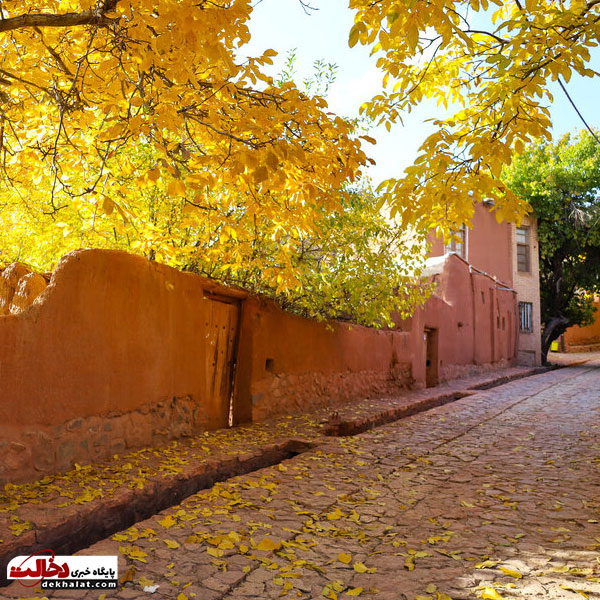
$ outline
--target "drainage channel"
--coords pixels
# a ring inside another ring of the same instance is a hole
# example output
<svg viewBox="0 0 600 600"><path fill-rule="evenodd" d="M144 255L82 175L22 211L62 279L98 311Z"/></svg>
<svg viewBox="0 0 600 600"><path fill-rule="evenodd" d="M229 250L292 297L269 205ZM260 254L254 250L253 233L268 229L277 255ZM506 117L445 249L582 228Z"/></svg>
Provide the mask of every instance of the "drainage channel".
<svg viewBox="0 0 600 600"><path fill-rule="evenodd" d="M397 421L406 417L414 415L475 394L479 391L491 389L513 381L549 371L548 367L535 367L522 373L503 376L481 384L472 386L465 390L440 395L425 399L414 403L392 408L374 415L352 420L342 420L337 413L334 413L324 427L324 434L332 437L353 436L368 431L377 427Z"/></svg>
<svg viewBox="0 0 600 600"><path fill-rule="evenodd" d="M96 504L82 505L70 511L68 518L35 531L36 542L19 546L0 544L0 588L12 583L6 579L6 566L14 556L31 554L39 550L51 548L56 554L69 555L89 546L183 501L190 496L217 483L234 477L251 473L265 467L273 466L317 447L317 443L296 439L289 440L263 447L256 453L200 463L197 470L185 474L149 481L143 490L130 490L119 498L106 499Z"/></svg>

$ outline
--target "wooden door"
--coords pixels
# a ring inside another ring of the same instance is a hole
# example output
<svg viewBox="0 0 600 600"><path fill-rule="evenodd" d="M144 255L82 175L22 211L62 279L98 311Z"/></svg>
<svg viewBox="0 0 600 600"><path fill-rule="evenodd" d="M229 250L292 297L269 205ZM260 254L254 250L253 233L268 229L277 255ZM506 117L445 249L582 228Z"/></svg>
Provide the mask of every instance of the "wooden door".
<svg viewBox="0 0 600 600"><path fill-rule="evenodd" d="M426 387L435 387L438 383L438 333L437 329L425 328L424 333L425 358L426 374Z"/></svg>
<svg viewBox="0 0 600 600"><path fill-rule="evenodd" d="M236 300L217 296L210 296L207 303L208 315L207 321L205 373L207 410L212 427L227 427L232 421L232 397L238 334L240 306Z"/></svg>

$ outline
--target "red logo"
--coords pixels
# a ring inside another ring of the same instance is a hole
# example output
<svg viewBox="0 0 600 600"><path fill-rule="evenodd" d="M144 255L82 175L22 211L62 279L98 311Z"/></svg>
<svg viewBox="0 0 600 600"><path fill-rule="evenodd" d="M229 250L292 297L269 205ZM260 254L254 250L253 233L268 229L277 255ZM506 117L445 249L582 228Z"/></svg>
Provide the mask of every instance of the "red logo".
<svg viewBox="0 0 600 600"><path fill-rule="evenodd" d="M38 585L44 578L68 578L70 574L69 566L66 562L61 565L55 563L55 554L53 550L49 549L43 549L27 557L18 565L10 568L9 578L14 579L18 579L20 584L26 587L33 587ZM25 583L20 579L35 579L34 583L30 584ZM50 557L39 557L32 561L33 558L46 553L50 553Z"/></svg>

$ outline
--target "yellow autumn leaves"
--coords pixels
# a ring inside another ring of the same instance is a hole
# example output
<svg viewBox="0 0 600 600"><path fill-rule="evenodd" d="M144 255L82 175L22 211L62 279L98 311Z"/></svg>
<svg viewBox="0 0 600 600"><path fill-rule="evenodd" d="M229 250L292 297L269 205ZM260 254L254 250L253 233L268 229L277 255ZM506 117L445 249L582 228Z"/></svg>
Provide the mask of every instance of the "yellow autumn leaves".
<svg viewBox="0 0 600 600"><path fill-rule="evenodd" d="M227 230L250 247L255 226L276 235L267 225L273 222L287 238L295 231L313 235L322 216L316 210L337 208L345 185L354 181L366 159L349 123L327 112L324 100L305 96L290 82L278 88L262 71L276 53L272 49L257 57L244 57L240 48L249 38L247 23L252 8L247 0L235 0L222 4L188 1L161 0L150 5L136 0L120 0L111 14L99 14L94 26L74 26L54 1L36 3L36 12L55 16L54 27L32 27L28 21L32 8L21 1L4 8L0 42L4 57L0 84L2 169L0 188L8 206L1 223L14 237L13 248L23 247L22 261L50 255L54 264L62 251L78 246L121 247L171 261L187 243L198 248L199 260L214 246L222 221L231 228ZM281 291L295 284L289 245L280 242L276 268L283 275ZM224 258L234 269L250 257L259 272L268 268L243 248L236 247ZM71 2L70 13L82 15L90 8L87 2Z"/></svg>
<svg viewBox="0 0 600 600"><path fill-rule="evenodd" d="M357 597L361 595L363 591L363 587L358 587L350 588L341 581L336 580L325 585L322 592L322 596L331 600L337 600L339 593L343 593L348 596Z"/></svg>
<svg viewBox="0 0 600 600"><path fill-rule="evenodd" d="M0 44L4 55L0 83L0 191L3 201L0 225L7 233L0 246L1 255L54 265L64 251L83 246L122 248L280 297L310 295L317 299L300 307L308 314L344 315L354 307L369 306L360 291L373 288L373 298L381 298L381 290L409 287L402 310L423 300L424 295L408 278L420 250L378 234L355 242L364 224L358 218L348 225L351 235L338 236L332 249L318 242L333 214L342 214L351 203L347 187L355 183L368 158L350 123L328 112L324 99L303 94L290 81L278 87L263 71L276 53L271 49L256 57L243 56L252 6L248 0L231 0L222 5L192 0L119 0L113 12L96 14L94 23L73 26L52 0L35 3L37 13L56 16L55 27L30 26L31 5L20 0L4 7ZM569 79L574 72L591 78L590 50L600 39L599 4L574 0L557 6L552 0L530 0L521 8L494 0L438 0L425 4L407 0L349 1L357 16L348 43L370 45L384 76L384 90L362 107L368 117L390 128L424 100L431 99L447 109L449 117L433 121L434 130L421 147L420 155L404 176L382 183L376 205L387 201L401 224L450 232L472 217L473 201L494 200L497 219L518 219L528 207L501 182L502 168L533 139L550 136L548 81ZM378 306L357 317L364 322L385 322L390 306ZM392 261L411 265L399 273L372 248L386 249ZM89 1L69 2L67 11L80 16L90 9ZM304 275L327 261L321 280ZM482 26L470 27L467 14L476 12ZM364 253L367 268L350 281Z"/></svg>
<svg viewBox="0 0 600 600"><path fill-rule="evenodd" d="M472 216L472 201L495 200L499 219L518 219L527 206L502 185L500 177L503 166L510 162L512 155L537 138L549 138L551 126L548 109L553 99L548 84L560 78L567 82L573 72L588 78L599 75L590 63L590 49L596 46L600 37L599 7L597 3L576 0L558 4L550 0L534 0L524 3L504 3L499 0L436 0L427 4L390 0L373 3L366 0L351 0L350 6L356 10L355 24L350 33L350 42L370 45L384 74L384 91L363 105L364 114L389 127L426 99L435 100L449 115L433 122L435 129L422 145L419 156L403 178L389 180L381 188L384 197L394 203L396 212L408 224L419 220L448 232Z"/></svg>
<svg viewBox="0 0 600 600"><path fill-rule="evenodd" d="M25 521L13 515L10 518L11 523L8 528L14 536L18 537L27 531L33 530L33 524L29 521Z"/></svg>
<svg viewBox="0 0 600 600"><path fill-rule="evenodd" d="M18 1L5 8L1 42L4 57L0 96L2 114L0 192L2 196L0 258L5 261L20 260L50 271L64 253L79 247L118 248L272 296L305 315L341 317L372 325L390 324L390 313L399 312L406 316L428 295L417 280L423 265L421 239L409 242L379 214L380 203L367 188L352 189L367 158L361 144L375 141L367 135L360 139L349 122L327 111L326 100L301 93L291 81L277 86L263 71L276 54L270 48L258 57L244 57L251 6L246 0L232 0L224 5L186 0L162 0L150 4L134 0L119 0L115 10L90 26L59 26L64 15L52 1L37 3L37 12L56 15L55 28L28 27L30 7ZM71 2L71 13L80 14L88 9L88 2ZM405 290L400 296L389 293L393 289Z"/></svg>

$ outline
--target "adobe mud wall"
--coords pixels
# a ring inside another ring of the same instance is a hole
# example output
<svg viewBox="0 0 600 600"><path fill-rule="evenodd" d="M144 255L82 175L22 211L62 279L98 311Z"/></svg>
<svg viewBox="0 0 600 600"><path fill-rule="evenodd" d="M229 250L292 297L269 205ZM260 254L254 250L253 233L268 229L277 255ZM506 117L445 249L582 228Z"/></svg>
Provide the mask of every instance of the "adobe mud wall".
<svg viewBox="0 0 600 600"><path fill-rule="evenodd" d="M411 319L403 320L397 319L397 325L401 330L409 332L412 352L412 376L418 385L427 385L427 361L433 361L434 381L440 382L482 372L494 368L511 365L516 355L518 317L517 300L514 292L498 281L472 267L457 255L451 254L440 260L432 277L437 285L436 292L427 302L424 308L417 311ZM432 339L437 348L428 358L424 331L434 332Z"/></svg>
<svg viewBox="0 0 600 600"><path fill-rule="evenodd" d="M74 465L97 461L113 454L228 425L232 398L233 424L323 405L329 405L378 393L391 393L411 383L409 349L405 333L377 331L339 323L319 323L282 312L276 305L189 274L119 251L83 250L70 253L61 260L48 285L30 306L18 305L0 317L0 453L0 481L22 481L69 469ZM15 279L7 295L16 293L19 278ZM231 377L236 357L235 382Z"/></svg>
<svg viewBox="0 0 600 600"><path fill-rule="evenodd" d="M472 271L460 258L450 255L437 275L438 290L424 308L392 330L377 330L340 322L318 322L283 312L276 304L145 259L118 251L80 250L63 257L48 284L21 272L3 291L12 296L7 314L0 316L0 481L22 481L61 471L115 454L202 431L240 423L321 407L334 407L349 400L395 394L407 387L421 387L511 360L515 352L516 301L513 294L488 277Z"/></svg>
<svg viewBox="0 0 600 600"><path fill-rule="evenodd" d="M474 211L470 225L466 232L466 246L463 258L469 263L480 270L495 276L501 281L511 287L513 282L512 247L511 237L513 228L511 224L507 222L498 223L491 206L485 203L477 203L474 207ZM445 252L444 241L430 234L429 239L431 244L430 257L443 256Z"/></svg>
<svg viewBox="0 0 600 600"><path fill-rule="evenodd" d="M564 347L566 352L584 352L588 351L593 352L600 350L600 299L596 299L593 304L596 309L594 316L594 322L587 326L582 327L578 326L574 326L567 329L563 336Z"/></svg>
<svg viewBox="0 0 600 600"><path fill-rule="evenodd" d="M61 260L48 286L30 307L21 312L0 316L0 450L4 458L0 465L0 480L25 480L37 475L69 469L76 462L84 463L101 459L114 453L205 429L227 426L228 413L207 390L206 364L211 360L205 339L209 334L211 312L207 295L212 288L206 280L123 252L87 250L70 253Z"/></svg>
<svg viewBox="0 0 600 600"><path fill-rule="evenodd" d="M249 358L250 372L250 401L252 409L252 420L257 421L276 415L288 414L322 406L335 406L352 399L360 399L376 395L395 394L412 384L411 351L408 334L399 331L379 330L338 322L317 322L286 313L273 303L249 299L246 303L248 313L246 329L253 332L252 352Z"/></svg>

